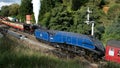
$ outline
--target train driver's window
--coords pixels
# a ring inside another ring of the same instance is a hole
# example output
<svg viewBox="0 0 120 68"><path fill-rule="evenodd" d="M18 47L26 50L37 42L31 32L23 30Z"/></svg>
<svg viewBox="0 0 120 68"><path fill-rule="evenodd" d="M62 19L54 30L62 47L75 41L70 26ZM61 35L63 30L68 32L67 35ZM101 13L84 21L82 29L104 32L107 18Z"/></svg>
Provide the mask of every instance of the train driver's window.
<svg viewBox="0 0 120 68"><path fill-rule="evenodd" d="M114 56L114 48L110 48L109 50L109 54L110 56Z"/></svg>
<svg viewBox="0 0 120 68"><path fill-rule="evenodd" d="M120 58L120 50L118 50L118 55Z"/></svg>

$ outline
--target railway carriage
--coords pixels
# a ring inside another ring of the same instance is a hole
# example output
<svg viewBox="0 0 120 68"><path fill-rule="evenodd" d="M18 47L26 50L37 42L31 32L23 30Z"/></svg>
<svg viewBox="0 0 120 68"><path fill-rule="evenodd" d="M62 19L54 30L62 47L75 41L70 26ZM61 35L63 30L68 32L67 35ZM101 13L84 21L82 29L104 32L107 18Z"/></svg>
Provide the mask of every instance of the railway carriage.
<svg viewBox="0 0 120 68"><path fill-rule="evenodd" d="M120 63L120 41L115 40L112 40L108 41L108 42L106 46L106 49L105 58L107 61L111 61Z"/></svg>
<svg viewBox="0 0 120 68"><path fill-rule="evenodd" d="M8 25L9 26L20 30L24 30L23 24L21 23L15 23L7 21L2 20L1 22L4 24Z"/></svg>

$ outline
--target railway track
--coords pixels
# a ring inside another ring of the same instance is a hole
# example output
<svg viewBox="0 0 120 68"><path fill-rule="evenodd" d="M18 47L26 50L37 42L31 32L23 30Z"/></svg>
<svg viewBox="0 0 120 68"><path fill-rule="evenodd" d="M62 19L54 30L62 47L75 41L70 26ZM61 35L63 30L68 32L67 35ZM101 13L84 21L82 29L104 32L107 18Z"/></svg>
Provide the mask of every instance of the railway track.
<svg viewBox="0 0 120 68"><path fill-rule="evenodd" d="M33 37L35 36L21 31L16 30L16 29L11 28L9 29L15 32L19 33L26 36L27 37L24 41L25 43L28 42L28 44L31 44L38 47L39 45L39 47L47 49L55 55L59 57L60 58L73 58L78 55L71 53L68 51L68 52L64 49L61 48L60 50L57 46L57 45L54 44L54 45L44 41L38 40L35 39L37 38Z"/></svg>
<svg viewBox="0 0 120 68"><path fill-rule="evenodd" d="M40 42L37 40L36 39L34 36L34 35L26 33L22 31L17 30L12 28L9 29L15 32L25 36L27 38L23 40L25 43L31 44L35 46L39 46L39 47L51 50L54 50L55 48L51 46L47 45L49 44L45 44L41 42Z"/></svg>
<svg viewBox="0 0 120 68"><path fill-rule="evenodd" d="M81 50L83 50L83 51L81 51L81 53L77 51L75 51L68 48L70 47L65 48L67 47L63 47L66 45L60 44L53 44L52 42L52 44L45 41L39 40L41 42L49 45L50 46L55 47L55 49L50 51L51 52L58 57L61 58L73 59L77 57L81 58L81 57L86 61L89 63L97 63L101 60L99 59L93 59L93 58L90 54L92 54L92 52L90 53L88 50L89 53L86 54L83 52L84 51L82 48ZM86 51L87 53L87 50Z"/></svg>
<svg viewBox="0 0 120 68"><path fill-rule="evenodd" d="M14 31L21 34L26 36L28 38L23 42L28 42L30 44L42 47L43 48L49 49L50 53L51 51L52 53L60 58L72 58L74 57L70 57L74 55L69 55L71 54L67 52L58 48L52 46L52 44L45 42L38 40L40 41L36 40L36 38L31 34L30 34L16 30L17 29L10 28L10 30Z"/></svg>

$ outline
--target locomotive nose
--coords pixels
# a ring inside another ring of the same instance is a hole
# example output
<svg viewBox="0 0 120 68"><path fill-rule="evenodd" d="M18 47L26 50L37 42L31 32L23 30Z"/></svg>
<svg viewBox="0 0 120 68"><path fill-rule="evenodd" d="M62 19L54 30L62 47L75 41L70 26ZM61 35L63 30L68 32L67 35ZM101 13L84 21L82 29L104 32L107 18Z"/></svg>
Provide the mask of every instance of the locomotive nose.
<svg viewBox="0 0 120 68"><path fill-rule="evenodd" d="M94 45L95 46L97 51L99 51L101 56L104 56L105 54L105 48L102 42L95 38L96 37L91 37L90 35L90 39L93 41Z"/></svg>
<svg viewBox="0 0 120 68"><path fill-rule="evenodd" d="M100 51L102 57L103 56L105 55L105 48L103 44L101 44L103 43L97 40L96 41L95 43L97 44L95 45L98 50Z"/></svg>

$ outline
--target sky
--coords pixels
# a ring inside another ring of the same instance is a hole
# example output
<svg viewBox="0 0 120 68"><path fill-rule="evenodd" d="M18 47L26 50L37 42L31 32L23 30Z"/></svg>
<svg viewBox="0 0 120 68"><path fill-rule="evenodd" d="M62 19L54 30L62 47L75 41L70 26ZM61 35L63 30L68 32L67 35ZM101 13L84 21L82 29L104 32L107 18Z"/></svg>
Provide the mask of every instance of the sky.
<svg viewBox="0 0 120 68"><path fill-rule="evenodd" d="M20 4L21 0L0 0L0 10L1 8L1 7L7 5L12 5L10 4L16 3Z"/></svg>

